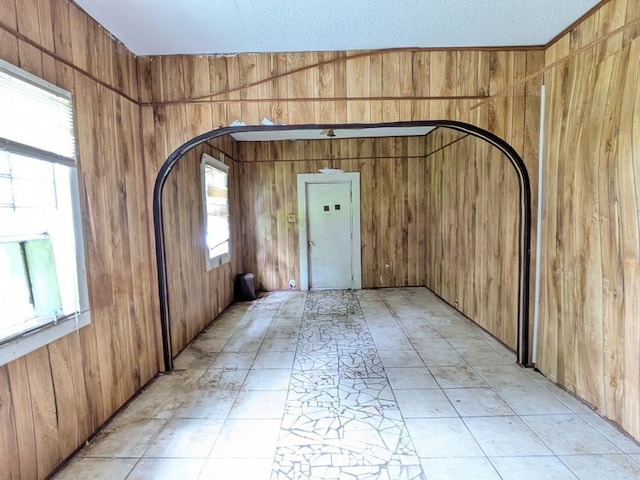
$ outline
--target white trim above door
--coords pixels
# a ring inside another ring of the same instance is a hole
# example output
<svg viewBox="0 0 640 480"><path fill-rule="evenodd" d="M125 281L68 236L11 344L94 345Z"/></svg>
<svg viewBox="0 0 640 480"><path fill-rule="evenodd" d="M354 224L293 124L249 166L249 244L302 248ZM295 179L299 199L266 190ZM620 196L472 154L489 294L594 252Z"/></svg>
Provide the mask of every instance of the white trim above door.
<svg viewBox="0 0 640 480"><path fill-rule="evenodd" d="M309 290L309 257L308 234L309 228L307 216L307 184L346 183L350 183L351 189L351 257L352 289L360 289L362 284L361 275L361 240L360 217L360 175L357 171L352 173L310 174L298 174L297 179L298 213L299 225L300 284L300 290Z"/></svg>

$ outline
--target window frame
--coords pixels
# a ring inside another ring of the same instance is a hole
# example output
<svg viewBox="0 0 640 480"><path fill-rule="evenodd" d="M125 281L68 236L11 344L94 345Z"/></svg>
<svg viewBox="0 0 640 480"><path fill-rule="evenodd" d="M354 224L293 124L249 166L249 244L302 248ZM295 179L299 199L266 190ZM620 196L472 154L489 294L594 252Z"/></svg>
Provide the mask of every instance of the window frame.
<svg viewBox="0 0 640 480"><path fill-rule="evenodd" d="M32 322L40 317L35 317L29 321L31 326L0 341L0 367L39 348L47 345L91 323L84 238L77 163L75 153L69 157L28 145L0 137L0 150L5 150L13 154L24 156L51 163L57 163L69 168L69 181L70 213L72 220L75 245L75 259L77 286L77 308L75 312L65 314L39 324ZM74 104L71 93L0 59L0 71L64 99L68 100L72 119L74 150L77 144Z"/></svg>
<svg viewBox="0 0 640 480"><path fill-rule="evenodd" d="M229 236L228 242L229 248L227 252L210 258L210 248L207 241L208 223L207 196L206 167L208 166L224 173L227 177L227 204L230 209L229 194L229 166L223 163L224 158L224 154L220 153L220 161L207 153L202 153L200 164L201 172L201 194L202 216L202 234L206 271L210 271L231 261L231 216L230 211L228 216Z"/></svg>

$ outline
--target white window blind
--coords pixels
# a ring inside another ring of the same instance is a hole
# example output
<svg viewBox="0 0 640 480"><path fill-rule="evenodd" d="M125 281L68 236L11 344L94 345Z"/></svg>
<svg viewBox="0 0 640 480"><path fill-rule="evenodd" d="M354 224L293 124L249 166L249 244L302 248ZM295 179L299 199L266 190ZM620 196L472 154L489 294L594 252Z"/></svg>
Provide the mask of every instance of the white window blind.
<svg viewBox="0 0 640 480"><path fill-rule="evenodd" d="M0 148L20 154L28 153L32 155L39 154L34 149L42 151L42 156L49 160L56 155L67 161L73 162L75 158L75 144L73 126L73 111L71 97L69 93L23 71L4 61L0 61L0 123Z"/></svg>

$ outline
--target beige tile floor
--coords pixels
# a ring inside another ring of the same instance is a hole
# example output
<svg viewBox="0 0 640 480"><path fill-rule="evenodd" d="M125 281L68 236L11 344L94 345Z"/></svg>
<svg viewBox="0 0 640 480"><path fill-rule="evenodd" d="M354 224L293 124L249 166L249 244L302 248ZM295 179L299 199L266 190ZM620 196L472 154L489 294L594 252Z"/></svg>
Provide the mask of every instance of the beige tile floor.
<svg viewBox="0 0 640 480"><path fill-rule="evenodd" d="M375 479L538 479L623 480L640 479L640 446L623 435L590 409L534 371L515 366L513 354L424 288L365 290L349 293L356 303L345 309L332 302L323 307L323 293L276 292L253 302L233 305L176 359L174 372L159 376L54 478L61 479L188 479L263 480L332 478L350 480ZM323 427L324 412L331 412L331 420L345 423L335 429L327 424L323 438L309 440L307 470L287 466L293 433L310 436L294 413L311 408L317 415L312 433ZM395 445L375 458L399 459L405 466L365 465L355 461L361 452L338 450L347 444L365 446L372 435L372 419L391 422L381 437ZM312 354L326 347L325 338L340 333L335 363Z"/></svg>

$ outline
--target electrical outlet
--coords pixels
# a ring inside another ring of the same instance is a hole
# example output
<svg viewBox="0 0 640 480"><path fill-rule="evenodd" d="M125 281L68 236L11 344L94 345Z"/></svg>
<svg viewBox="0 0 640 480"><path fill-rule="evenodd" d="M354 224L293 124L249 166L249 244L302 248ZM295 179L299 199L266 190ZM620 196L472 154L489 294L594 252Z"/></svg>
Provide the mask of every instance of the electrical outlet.
<svg viewBox="0 0 640 480"><path fill-rule="evenodd" d="M296 215L288 215L288 223L295 224L297 220L297 219Z"/></svg>

